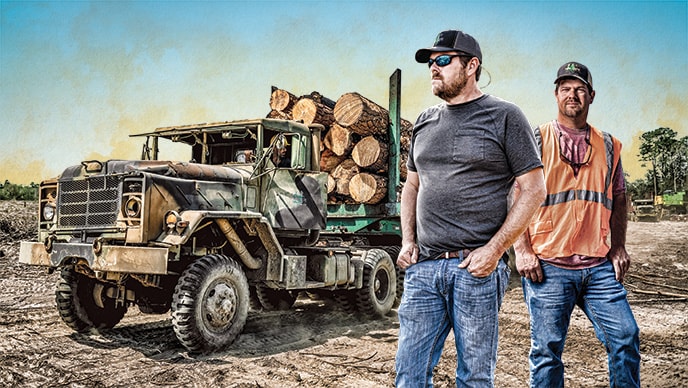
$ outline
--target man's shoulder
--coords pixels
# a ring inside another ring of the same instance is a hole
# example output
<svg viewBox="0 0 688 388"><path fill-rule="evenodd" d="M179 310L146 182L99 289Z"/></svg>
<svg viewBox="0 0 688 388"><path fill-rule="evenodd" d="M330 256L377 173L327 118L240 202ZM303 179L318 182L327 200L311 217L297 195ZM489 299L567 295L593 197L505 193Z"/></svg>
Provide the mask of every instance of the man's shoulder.
<svg viewBox="0 0 688 388"><path fill-rule="evenodd" d="M521 113L522 109L515 103L497 96L489 94L486 94L484 99L480 100L481 104L496 106L504 109L508 111L515 111Z"/></svg>

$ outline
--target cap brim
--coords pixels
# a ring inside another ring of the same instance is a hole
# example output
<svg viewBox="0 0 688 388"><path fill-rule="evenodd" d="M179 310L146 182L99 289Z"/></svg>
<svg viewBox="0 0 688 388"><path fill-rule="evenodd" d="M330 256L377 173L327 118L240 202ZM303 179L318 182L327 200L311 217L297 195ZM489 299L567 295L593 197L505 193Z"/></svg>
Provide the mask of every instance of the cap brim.
<svg viewBox="0 0 688 388"><path fill-rule="evenodd" d="M436 52L444 52L457 51L456 48L445 47L439 46L434 47L426 48L418 50L415 55L415 58L418 63L427 63L430 58L431 53Z"/></svg>
<svg viewBox="0 0 688 388"><path fill-rule="evenodd" d="M564 75L557 77L557 78L554 82L554 84L558 84L561 80L566 79L577 79L583 82L588 88L592 89L592 87L588 82L588 81L581 77L576 75Z"/></svg>

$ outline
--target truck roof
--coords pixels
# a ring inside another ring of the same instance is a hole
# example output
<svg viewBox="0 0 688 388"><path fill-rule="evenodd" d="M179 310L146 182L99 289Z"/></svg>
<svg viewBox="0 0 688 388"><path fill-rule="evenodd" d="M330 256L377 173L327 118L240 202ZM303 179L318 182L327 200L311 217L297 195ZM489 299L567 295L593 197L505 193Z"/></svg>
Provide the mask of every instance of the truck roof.
<svg viewBox="0 0 688 388"><path fill-rule="evenodd" d="M250 132L255 133L259 126L265 127L274 131L289 133L309 134L310 130L308 126L298 121L274 119L265 118L255 119L195 124L175 126L163 127L156 128L153 132L148 132L130 135L130 137L142 137L147 136L164 138L189 144L195 144L198 135L205 133L219 133L230 138L232 133L245 134ZM323 127L319 124L314 124L310 127Z"/></svg>

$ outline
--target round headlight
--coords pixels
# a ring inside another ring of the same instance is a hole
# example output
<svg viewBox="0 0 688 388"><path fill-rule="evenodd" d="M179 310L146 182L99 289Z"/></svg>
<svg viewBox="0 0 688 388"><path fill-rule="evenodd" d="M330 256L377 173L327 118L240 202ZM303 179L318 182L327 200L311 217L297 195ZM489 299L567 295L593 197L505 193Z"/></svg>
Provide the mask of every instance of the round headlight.
<svg viewBox="0 0 688 388"><path fill-rule="evenodd" d="M127 217L134 218L139 217L141 212L141 202L139 198L137 197L131 197L126 201L125 206L125 213Z"/></svg>
<svg viewBox="0 0 688 388"><path fill-rule="evenodd" d="M50 203L49 203L44 206L42 211L43 215L43 219L46 221L52 221L55 215L55 205Z"/></svg>

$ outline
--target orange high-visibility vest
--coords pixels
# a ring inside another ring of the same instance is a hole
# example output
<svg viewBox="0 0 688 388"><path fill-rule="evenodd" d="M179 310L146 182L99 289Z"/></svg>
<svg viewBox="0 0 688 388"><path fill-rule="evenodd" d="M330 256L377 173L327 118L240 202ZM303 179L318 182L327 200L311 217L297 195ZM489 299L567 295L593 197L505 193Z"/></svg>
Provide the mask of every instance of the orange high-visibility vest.
<svg viewBox="0 0 688 388"><path fill-rule="evenodd" d="M571 166L560 156L559 138L552 121L539 127L536 131L535 135L540 147L547 191L547 196L529 225L530 242L536 254L544 258L568 257L575 254L593 257L605 257L610 248L607 240L610 230L610 222L613 200L613 176L620 159L621 143L615 138L591 126L589 152L591 152L589 162L581 167L576 178Z"/></svg>

